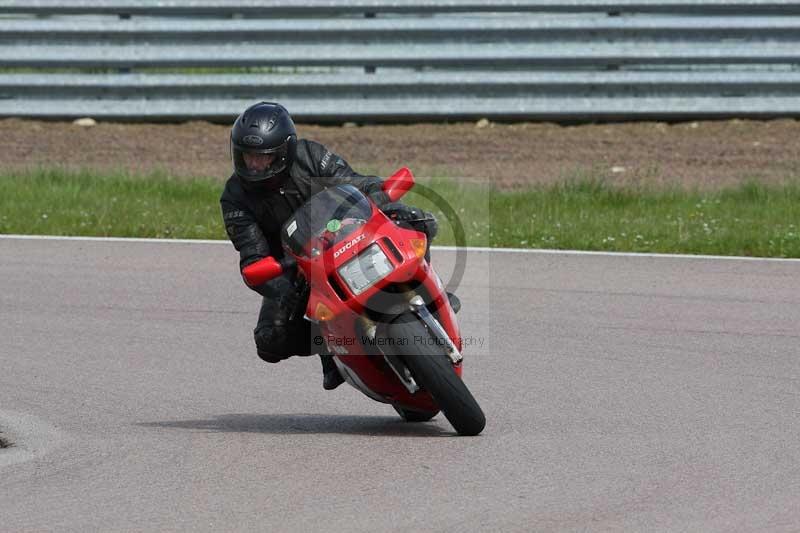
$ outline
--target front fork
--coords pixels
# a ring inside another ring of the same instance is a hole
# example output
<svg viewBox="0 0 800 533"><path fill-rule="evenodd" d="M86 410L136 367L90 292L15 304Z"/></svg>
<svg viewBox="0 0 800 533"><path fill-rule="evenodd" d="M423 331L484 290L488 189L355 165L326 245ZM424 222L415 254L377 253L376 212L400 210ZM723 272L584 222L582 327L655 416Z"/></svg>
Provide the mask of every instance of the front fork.
<svg viewBox="0 0 800 533"><path fill-rule="evenodd" d="M428 330L436 336L445 340L445 347L448 356L453 364L458 364L462 361L463 357L461 353L453 343L450 337L439 322L430 312L427 308L422 297L416 294L410 301L411 311L421 320Z"/></svg>
<svg viewBox="0 0 800 533"><path fill-rule="evenodd" d="M441 325L426 307L423 297L415 294L408 302L408 310L412 312L435 337L444 340L447 354L450 360L454 365L460 363L463 357ZM384 353L381 351L386 362L411 395L420 389L407 367L398 356ZM377 332L377 325L367 317L361 317L361 324L368 337L374 339Z"/></svg>

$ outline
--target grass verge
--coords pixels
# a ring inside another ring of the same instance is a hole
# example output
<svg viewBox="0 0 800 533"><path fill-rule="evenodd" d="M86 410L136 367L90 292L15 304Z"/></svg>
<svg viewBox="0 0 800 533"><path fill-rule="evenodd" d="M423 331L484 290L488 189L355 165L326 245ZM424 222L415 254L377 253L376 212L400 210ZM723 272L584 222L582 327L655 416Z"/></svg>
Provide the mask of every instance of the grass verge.
<svg viewBox="0 0 800 533"><path fill-rule="evenodd" d="M800 257L800 180L779 186L768 186L753 182L713 192L677 189L661 190L644 187L618 187L589 179L513 192L496 191L490 188L461 187L446 183L429 185L435 190L443 192L460 216L468 244L474 246L565 249L605 251L729 255L771 257ZM452 228L443 228L443 239L453 241ZM434 210L441 219L442 212Z"/></svg>
<svg viewBox="0 0 800 533"><path fill-rule="evenodd" d="M502 191L476 185L464 185L448 180L425 181L404 200L437 213L441 231L435 243L480 246L785 257L800 257L800 179L780 186L768 186L754 182L718 191L657 190L645 187L620 188L608 185L600 180L584 179L519 191ZM0 233L100 236L225 239L220 219L218 200L222 185L217 179L201 178L189 181L163 175L135 176L43 170L0 175Z"/></svg>
<svg viewBox="0 0 800 533"><path fill-rule="evenodd" d="M162 174L153 174L146 176L104 175L88 172L65 172L54 169L0 175L0 233L55 235L217 239L226 238L220 221L219 198L221 184L210 179L177 180Z"/></svg>

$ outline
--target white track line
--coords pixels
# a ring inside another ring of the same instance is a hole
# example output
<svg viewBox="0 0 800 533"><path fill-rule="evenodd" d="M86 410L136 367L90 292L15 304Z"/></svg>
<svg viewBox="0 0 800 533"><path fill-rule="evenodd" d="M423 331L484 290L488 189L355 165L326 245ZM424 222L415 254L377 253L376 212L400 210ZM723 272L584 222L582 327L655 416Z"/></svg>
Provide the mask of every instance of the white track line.
<svg viewBox="0 0 800 533"><path fill-rule="evenodd" d="M111 237L70 236L30 235L0 234L0 239L33 240L53 240L76 241L122 242L163 243L196 244L232 244L226 240L176 239L137 238Z"/></svg>
<svg viewBox="0 0 800 533"><path fill-rule="evenodd" d="M471 252L516 253L580 255L597 256L636 257L644 258L697 259L729 260L746 261L759 261L800 262L800 258L771 258L740 256L729 256L681 254L653 253L621 252L590 251L572 250L544 249L526 249L504 248L478 247L468 247L467 250ZM454 251L460 248L453 246L432 246L433 250L450 251Z"/></svg>
<svg viewBox="0 0 800 533"><path fill-rule="evenodd" d="M513 253L563 255L575 255L652 258L687 259L701 259L751 261L784 262L800 262L799 258L770 258L739 256L727 256L680 254L650 253L616 252L545 249L525 249L481 247L466 247L467 252ZM122 242L133 242L167 244L223 244L232 245L228 240L174 239L103 237L28 235L0 234L0 240L52 240L75 241ZM454 246L432 246L432 250L445 251L455 251L464 249Z"/></svg>

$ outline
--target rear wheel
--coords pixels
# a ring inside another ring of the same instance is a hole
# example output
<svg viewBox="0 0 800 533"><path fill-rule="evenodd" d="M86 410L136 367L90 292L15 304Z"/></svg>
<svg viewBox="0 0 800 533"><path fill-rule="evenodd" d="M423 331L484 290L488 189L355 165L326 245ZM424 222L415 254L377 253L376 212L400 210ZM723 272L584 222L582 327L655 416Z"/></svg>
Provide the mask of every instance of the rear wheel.
<svg viewBox="0 0 800 533"><path fill-rule="evenodd" d="M430 393L445 416L460 435L477 435L485 428L485 416L480 407L460 377L456 374L451 362L445 351L443 340L434 337L422 323L414 317L404 314L387 326L386 333L390 339L406 339L405 343L387 343L387 348L402 359L419 385Z"/></svg>

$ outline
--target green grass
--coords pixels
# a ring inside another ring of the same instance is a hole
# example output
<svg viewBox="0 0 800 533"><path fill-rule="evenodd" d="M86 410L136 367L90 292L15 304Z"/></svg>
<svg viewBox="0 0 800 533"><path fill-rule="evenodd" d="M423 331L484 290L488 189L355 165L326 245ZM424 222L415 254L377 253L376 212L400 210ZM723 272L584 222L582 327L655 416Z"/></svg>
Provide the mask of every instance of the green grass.
<svg viewBox="0 0 800 533"><path fill-rule="evenodd" d="M585 179L522 191L506 192L476 185L461 185L449 180L434 180L418 186L404 201L435 212L441 223L437 244L465 243L472 246L539 248L788 257L800 257L800 179L781 186L767 186L754 182L715 192L612 187L599 180ZM32 172L0 175L0 233L225 239L220 219L218 201L222 185L219 181L204 177L189 181L161 175L137 176L101 176L96 174L44 170Z"/></svg>
<svg viewBox="0 0 800 533"><path fill-rule="evenodd" d="M484 188L481 194L474 188L432 183L432 189L444 193L452 205L457 206L469 245L478 246L701 254L773 257L800 257L800 179L783 186L768 186L753 182L715 192L613 187L596 180L582 180L517 192L503 192ZM452 241L453 230L446 225L442 230L443 239ZM422 201L418 204L435 209L434 204ZM435 211L441 220L443 211Z"/></svg>
<svg viewBox="0 0 800 533"><path fill-rule="evenodd" d="M139 177L122 174L110 176L84 172L64 172L57 170L42 170L34 172L0 175L0 233L94 236L219 239L226 238L220 222L219 196L222 184L212 179L180 180L157 174Z"/></svg>

